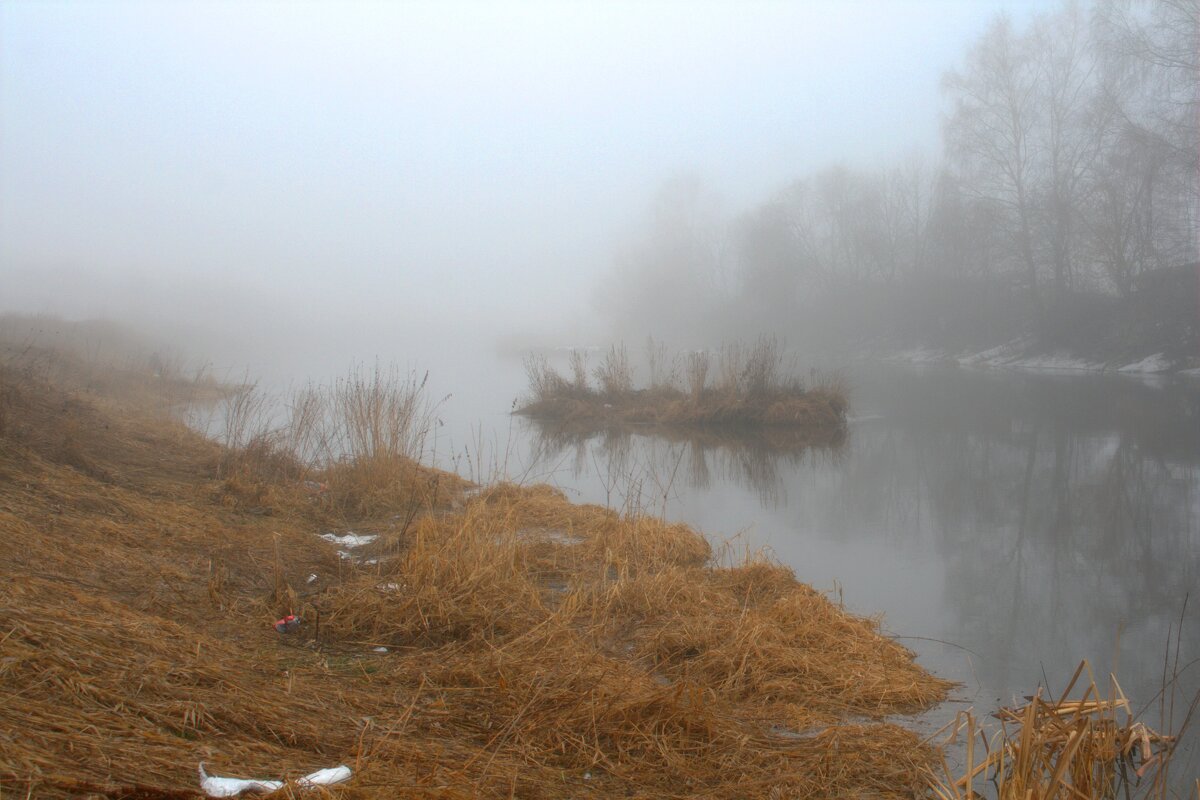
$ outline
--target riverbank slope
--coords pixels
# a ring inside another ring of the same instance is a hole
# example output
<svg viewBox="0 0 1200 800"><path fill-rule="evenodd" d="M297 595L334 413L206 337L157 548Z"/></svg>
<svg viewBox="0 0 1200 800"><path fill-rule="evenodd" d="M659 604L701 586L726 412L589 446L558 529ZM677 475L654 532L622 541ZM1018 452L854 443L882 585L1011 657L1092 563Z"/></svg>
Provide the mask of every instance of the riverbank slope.
<svg viewBox="0 0 1200 800"><path fill-rule="evenodd" d="M0 731L10 731L0 752L0 786L16 795L128 797L136 784L143 798L197 796L199 761L213 774L279 779L345 763L355 776L332 791L346 798L389 797L914 796L934 753L887 716L926 708L944 698L948 685L916 665L910 652L881 634L875 621L852 616L765 558L727 564L696 531L645 515L572 504L551 487L476 486L392 454L313 470L265 438L232 452L176 421L162 377L106 368L101 384L77 379L84 367L74 355L25 349L0 359L0 573ZM291 613L303 621L278 633L273 623Z"/></svg>

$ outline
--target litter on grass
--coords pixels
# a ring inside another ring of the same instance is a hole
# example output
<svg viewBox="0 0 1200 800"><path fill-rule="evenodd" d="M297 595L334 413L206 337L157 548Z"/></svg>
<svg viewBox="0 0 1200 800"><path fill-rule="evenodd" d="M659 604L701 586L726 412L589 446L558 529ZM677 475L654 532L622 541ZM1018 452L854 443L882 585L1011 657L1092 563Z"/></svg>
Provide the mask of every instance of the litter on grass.
<svg viewBox="0 0 1200 800"><path fill-rule="evenodd" d="M355 548L367 545L375 541L378 537L377 535L363 534L356 534L352 532L347 532L344 536L329 532L318 535L323 539L341 547Z"/></svg>
<svg viewBox="0 0 1200 800"><path fill-rule="evenodd" d="M271 779L244 779L208 775L202 761L199 765L199 773L201 789L208 797L236 797L246 793L267 793L276 791L284 787L284 781ZM335 767L318 770L297 780L296 785L302 788L331 785L347 781L351 776L351 770L343 764Z"/></svg>

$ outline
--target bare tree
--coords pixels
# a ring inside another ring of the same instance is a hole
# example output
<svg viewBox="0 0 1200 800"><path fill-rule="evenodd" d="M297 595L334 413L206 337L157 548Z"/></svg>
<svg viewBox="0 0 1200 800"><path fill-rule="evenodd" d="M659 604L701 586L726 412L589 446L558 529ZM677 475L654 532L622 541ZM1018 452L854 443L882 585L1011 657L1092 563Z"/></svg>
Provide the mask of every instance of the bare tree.
<svg viewBox="0 0 1200 800"><path fill-rule="evenodd" d="M1087 20L1079 6L1072 1L1057 13L1038 17L1031 34L1037 73L1036 101L1042 110L1035 128L1035 178L1042 201L1042 220L1052 267L1056 299L1062 299L1071 287L1074 277L1076 244L1080 235L1079 220L1092 170L1110 137L1115 116L1113 104L1103 101L1107 93L1100 84L1102 73L1090 38Z"/></svg>
<svg viewBox="0 0 1200 800"><path fill-rule="evenodd" d="M621 327L656 332L661 336L677 336L697 333L703 329L705 311L722 298L722 272L726 254L726 225L720 213L716 197L695 175L680 175L665 182L650 206L642 227L617 257L614 273L600 288L597 304L613 316Z"/></svg>
<svg viewBox="0 0 1200 800"><path fill-rule="evenodd" d="M913 154L887 174L884 205L886 225L891 232L889 239L897 264L911 275L916 275L928 266L927 259L929 224L932 217L935 199L936 174L927 168L921 154Z"/></svg>
<svg viewBox="0 0 1200 800"><path fill-rule="evenodd" d="M1134 3L1129 0L1100 0L1096 15L1096 38L1107 56L1137 70L1142 78L1141 90L1135 97L1127 98L1124 112L1131 123L1155 129L1181 160L1189 163L1193 173L1200 171L1200 49L1200 0L1156 0L1152 3Z"/></svg>
<svg viewBox="0 0 1200 800"><path fill-rule="evenodd" d="M1105 154L1105 161L1097 171L1086 221L1092 253L1120 294L1129 294L1138 275L1161 263L1156 234L1155 190L1165 163L1165 148L1160 138L1131 126Z"/></svg>
<svg viewBox="0 0 1200 800"><path fill-rule="evenodd" d="M785 320L795 311L798 280L803 263L798 232L789 216L789 210L783 199L779 198L765 203L742 217L737 221L735 239L742 280L741 290L751 305L772 320Z"/></svg>
<svg viewBox="0 0 1200 800"><path fill-rule="evenodd" d="M1144 166L1154 167L1153 180L1139 195L1141 224L1149 227L1159 263L1191 262L1200 259L1197 226L1200 222L1200 0L1158 0L1152 3L1135 3L1128 0L1101 0L1097 9L1094 35L1109 73L1120 75L1123 93L1110 99L1124 130L1122 145L1134 139L1142 147L1151 146L1157 157L1139 159Z"/></svg>
<svg viewBox="0 0 1200 800"><path fill-rule="evenodd" d="M1034 128L1037 121L1036 95L1037 75L1028 39L1016 34L1007 16L1000 16L970 52L964 70L947 73L942 86L953 101L953 109L945 127L949 151L964 176L963 186L979 199L1001 208L1010 218L1020 260L1024 267L1028 290L1035 305L1039 305L1038 273L1033 244L1032 221L1033 210Z"/></svg>

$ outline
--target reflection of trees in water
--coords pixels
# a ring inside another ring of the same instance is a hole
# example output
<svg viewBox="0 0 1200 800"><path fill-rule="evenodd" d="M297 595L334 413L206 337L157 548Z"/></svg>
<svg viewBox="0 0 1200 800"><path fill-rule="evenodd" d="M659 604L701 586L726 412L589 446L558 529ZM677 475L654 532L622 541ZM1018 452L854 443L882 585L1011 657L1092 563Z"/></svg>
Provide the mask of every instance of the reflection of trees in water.
<svg viewBox="0 0 1200 800"><path fill-rule="evenodd" d="M857 530L899 539L926 536L946 566L946 606L954 621L953 639L990 656L977 667L986 687L1026 686L1031 665L1043 664L1050 679L1069 671L1083 655L1106 661L1123 624L1121 670L1143 698L1159 688L1162 651L1170 624L1176 624L1185 593L1200 583L1200 502L1200 452L1187 462L1148 454L1136 432L1075 430L1061 420L1041 418L1031 423L1014 418L1006 430L975 431L889 423L858 428L831 513L830 528L852 535ZM1184 649L1200 650L1198 617L1193 611Z"/></svg>
<svg viewBox="0 0 1200 800"><path fill-rule="evenodd" d="M819 436L814 443L812 433L779 429L701 429L667 426L621 426L598 429L530 419L535 463L549 464L570 462L574 479L594 471L608 487L634 487L622 494L661 498L677 480L692 489L708 490L716 479L754 492L764 507L776 508L787 503L784 476L803 464L837 460L847 435L843 429Z"/></svg>

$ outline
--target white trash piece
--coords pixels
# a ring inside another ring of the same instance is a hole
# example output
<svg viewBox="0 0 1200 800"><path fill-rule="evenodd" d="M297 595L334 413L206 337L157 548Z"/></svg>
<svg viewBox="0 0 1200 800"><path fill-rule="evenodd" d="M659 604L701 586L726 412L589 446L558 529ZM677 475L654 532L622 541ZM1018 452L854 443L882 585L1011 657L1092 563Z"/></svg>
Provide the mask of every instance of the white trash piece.
<svg viewBox="0 0 1200 800"><path fill-rule="evenodd" d="M378 535L366 534L359 534L349 531L344 535L340 535L330 532L318 535L323 539L336 545L351 548L355 548L367 545L379 539Z"/></svg>
<svg viewBox="0 0 1200 800"><path fill-rule="evenodd" d="M275 780L253 780L213 776L207 774L202 761L199 766L200 785L203 792L210 797L235 797L247 792L271 792L282 788L283 782Z"/></svg>
<svg viewBox="0 0 1200 800"><path fill-rule="evenodd" d="M223 777L208 775L202 761L199 766L199 773L201 789L210 798L236 797L248 792L259 793L275 792L284 786L284 782L279 780L261 780ZM343 765L319 770L297 780L296 784L302 788L336 784L348 780L351 776L351 770Z"/></svg>
<svg viewBox="0 0 1200 800"><path fill-rule="evenodd" d="M350 768L343 765L316 771L299 779L296 783L303 788L337 784L349 780L352 774Z"/></svg>

